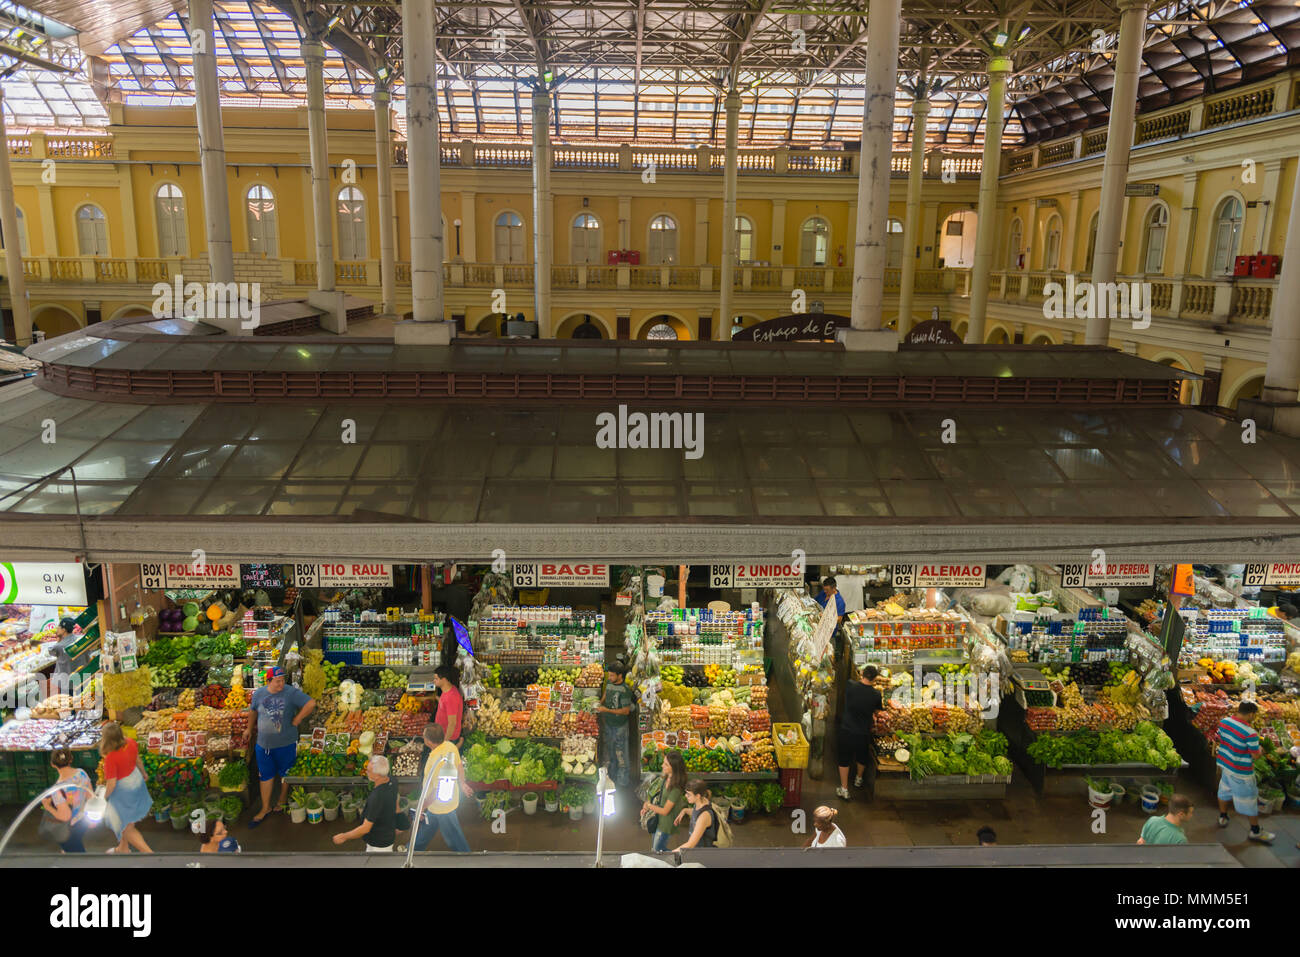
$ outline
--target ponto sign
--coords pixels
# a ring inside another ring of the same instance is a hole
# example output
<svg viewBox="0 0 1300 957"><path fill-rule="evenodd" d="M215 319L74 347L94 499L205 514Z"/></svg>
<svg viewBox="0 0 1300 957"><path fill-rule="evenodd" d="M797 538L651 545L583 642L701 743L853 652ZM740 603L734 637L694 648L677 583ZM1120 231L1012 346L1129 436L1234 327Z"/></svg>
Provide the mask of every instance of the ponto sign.
<svg viewBox="0 0 1300 957"><path fill-rule="evenodd" d="M540 562L536 563L516 563L513 567L513 578L515 586L528 588L543 587L609 587L609 564L582 562Z"/></svg>
<svg viewBox="0 0 1300 957"><path fill-rule="evenodd" d="M87 601L83 566L76 563L14 563L0 562L0 603L85 606Z"/></svg>
<svg viewBox="0 0 1300 957"><path fill-rule="evenodd" d="M1243 584L1248 587L1258 587L1266 585L1295 585L1300 584L1300 563L1290 563L1281 562L1275 563L1246 564L1243 580Z"/></svg>

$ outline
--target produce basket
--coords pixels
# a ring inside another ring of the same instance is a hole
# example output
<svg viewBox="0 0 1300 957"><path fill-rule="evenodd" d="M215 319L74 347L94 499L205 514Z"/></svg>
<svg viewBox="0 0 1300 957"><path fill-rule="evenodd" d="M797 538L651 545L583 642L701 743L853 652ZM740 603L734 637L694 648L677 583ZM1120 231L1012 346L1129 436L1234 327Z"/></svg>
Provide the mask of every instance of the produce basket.
<svg viewBox="0 0 1300 957"><path fill-rule="evenodd" d="M803 733L801 725L794 723L775 723L772 727L772 738L778 767L785 769L802 769L808 766L810 746ZM782 744L782 737L788 737L791 732L798 736L794 744Z"/></svg>

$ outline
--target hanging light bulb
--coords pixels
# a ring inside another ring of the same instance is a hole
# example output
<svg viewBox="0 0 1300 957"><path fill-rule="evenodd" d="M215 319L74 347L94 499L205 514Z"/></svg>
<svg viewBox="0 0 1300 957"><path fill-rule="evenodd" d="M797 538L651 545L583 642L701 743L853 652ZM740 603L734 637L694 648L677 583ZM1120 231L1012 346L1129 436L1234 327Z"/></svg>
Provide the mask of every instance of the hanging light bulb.
<svg viewBox="0 0 1300 957"><path fill-rule="evenodd" d="M616 792L614 785L608 776L606 769L602 766L597 787L603 816L609 817L614 815L616 808L615 796Z"/></svg>
<svg viewBox="0 0 1300 957"><path fill-rule="evenodd" d="M93 823L98 823L102 821L105 815L107 807L107 801L105 795L105 788L101 786L95 790L90 800L86 803L85 814L86 818Z"/></svg>
<svg viewBox="0 0 1300 957"><path fill-rule="evenodd" d="M454 796L459 780L454 761L450 760L450 756L445 756L440 762L437 779L437 788L435 799L440 803L448 802Z"/></svg>

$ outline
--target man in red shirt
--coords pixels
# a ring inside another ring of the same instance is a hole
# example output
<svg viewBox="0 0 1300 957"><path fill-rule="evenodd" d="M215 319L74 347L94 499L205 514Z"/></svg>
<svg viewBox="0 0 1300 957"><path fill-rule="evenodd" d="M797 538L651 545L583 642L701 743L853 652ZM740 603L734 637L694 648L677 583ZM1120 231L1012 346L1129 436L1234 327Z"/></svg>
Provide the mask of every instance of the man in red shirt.
<svg viewBox="0 0 1300 957"><path fill-rule="evenodd" d="M462 695L457 686L459 678L458 670L452 665L444 665L436 668L434 681L440 693L435 722L443 728L446 740L455 743L458 748L462 745L464 704Z"/></svg>

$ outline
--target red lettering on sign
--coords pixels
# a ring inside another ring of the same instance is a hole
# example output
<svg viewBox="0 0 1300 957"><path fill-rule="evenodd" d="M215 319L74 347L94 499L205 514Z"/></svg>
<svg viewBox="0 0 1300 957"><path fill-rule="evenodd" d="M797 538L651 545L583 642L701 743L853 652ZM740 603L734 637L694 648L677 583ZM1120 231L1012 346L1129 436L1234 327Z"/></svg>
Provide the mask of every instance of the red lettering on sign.
<svg viewBox="0 0 1300 957"><path fill-rule="evenodd" d="M1272 567L1272 572L1275 574L1290 575L1300 573L1300 563L1275 563Z"/></svg>

